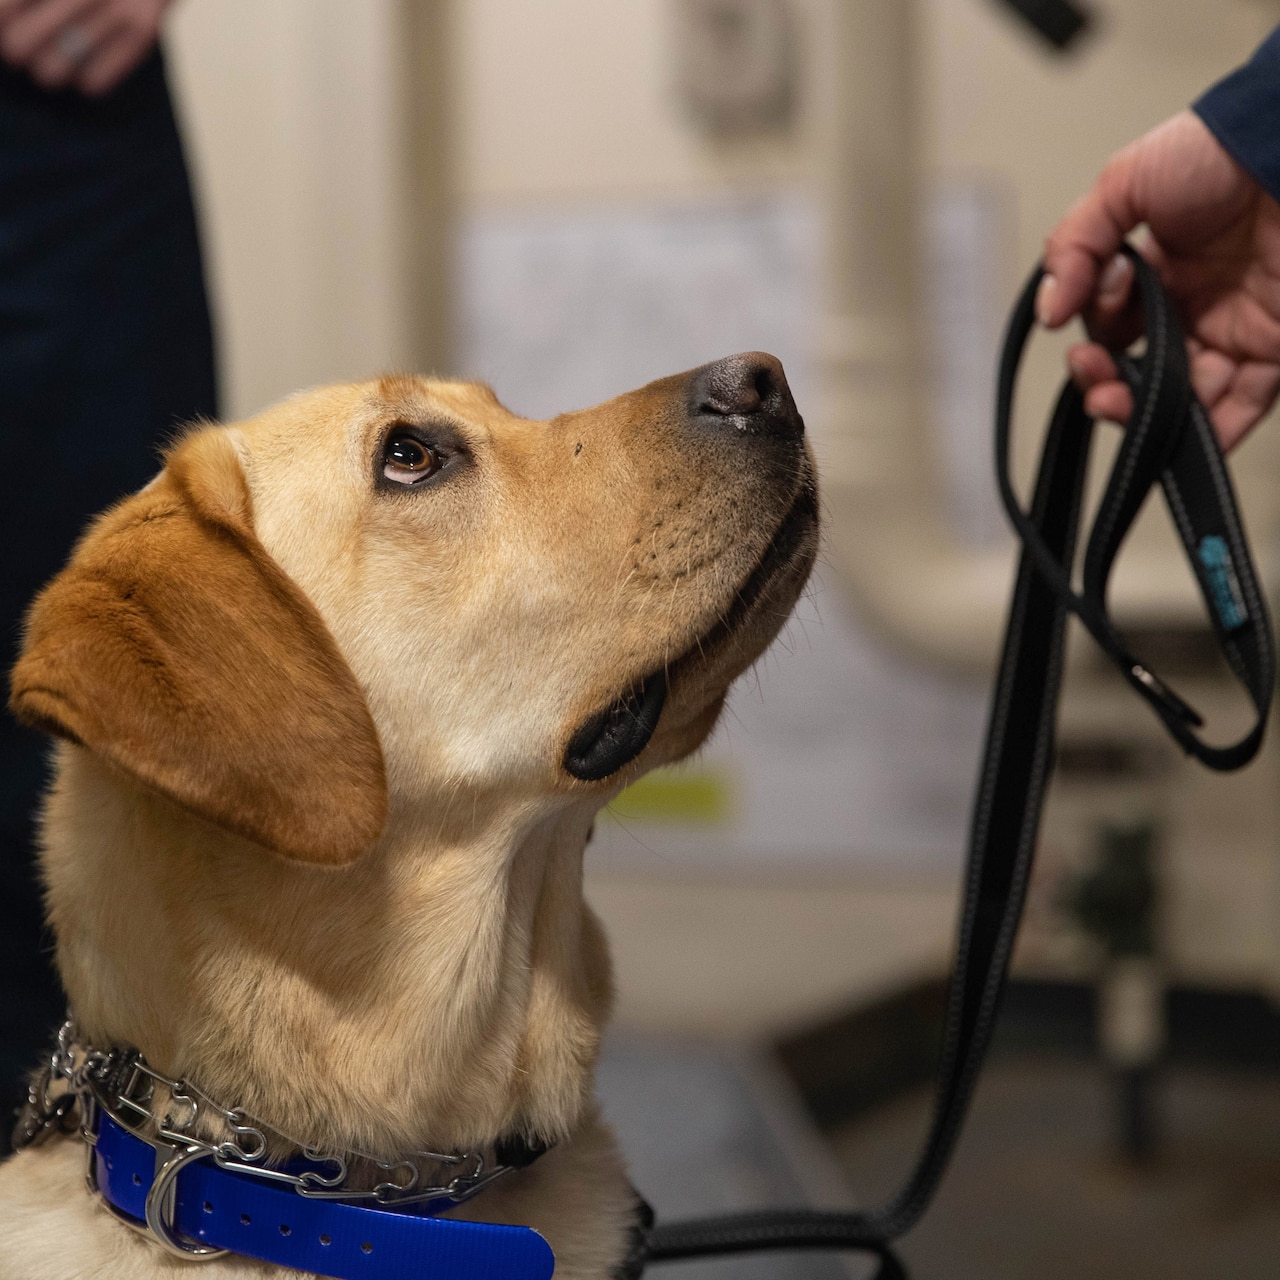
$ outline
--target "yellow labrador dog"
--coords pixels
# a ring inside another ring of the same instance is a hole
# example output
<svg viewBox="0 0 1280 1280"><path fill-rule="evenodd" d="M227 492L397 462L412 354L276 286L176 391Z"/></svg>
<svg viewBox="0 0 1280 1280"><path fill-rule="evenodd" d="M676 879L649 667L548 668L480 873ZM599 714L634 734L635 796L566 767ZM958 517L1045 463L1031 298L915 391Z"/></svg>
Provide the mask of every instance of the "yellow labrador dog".
<svg viewBox="0 0 1280 1280"><path fill-rule="evenodd" d="M801 422L777 360L752 352L543 423L512 416L483 385L403 377L303 393L245 423L195 428L170 450L158 478L100 518L32 608L11 689L13 713L59 739L41 851L60 970L73 1012L52 1079L37 1085L24 1148L0 1168L0 1280L141 1280L184 1273L202 1238L175 1220L184 1181L204 1167L286 1171L279 1184L301 1212L327 1211L345 1194L383 1218L413 1189L440 1183L435 1219L532 1226L554 1250L557 1277L601 1280L623 1273L637 1207L618 1150L593 1101L593 1070L612 994L605 938L582 896L582 857L597 809L642 772L694 751L713 728L731 682L761 654L787 617L811 569L817 538L817 488ZM249 1244L305 1232L293 1220L264 1223L243 1212L246 1253L222 1240L207 1276L391 1275L365 1240L363 1271L294 1266ZM146 1155L147 1208L130 1215L84 1187L88 1130L93 1182L127 1183L125 1155L104 1156L104 1109ZM311 1219L311 1251L340 1243Z"/></svg>

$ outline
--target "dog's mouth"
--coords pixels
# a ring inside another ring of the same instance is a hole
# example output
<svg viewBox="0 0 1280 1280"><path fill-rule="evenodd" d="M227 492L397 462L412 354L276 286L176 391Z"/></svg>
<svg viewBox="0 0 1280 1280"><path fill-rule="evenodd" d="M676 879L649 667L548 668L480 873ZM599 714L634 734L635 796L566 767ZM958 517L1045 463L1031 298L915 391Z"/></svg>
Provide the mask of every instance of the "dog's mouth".
<svg viewBox="0 0 1280 1280"><path fill-rule="evenodd" d="M640 754L648 743L656 729L667 694L667 676L665 667L652 673L612 704L586 721L570 739L562 765L573 776L584 781L597 781L608 777Z"/></svg>
<svg viewBox="0 0 1280 1280"><path fill-rule="evenodd" d="M666 699L671 674L695 662L704 662L740 629L771 582L791 565L808 539L817 518L817 491L811 475L806 477L788 512L725 614L679 656L641 679L614 702L588 719L571 737L562 763L566 771L582 781L597 781L609 777L638 756L645 749L656 730Z"/></svg>

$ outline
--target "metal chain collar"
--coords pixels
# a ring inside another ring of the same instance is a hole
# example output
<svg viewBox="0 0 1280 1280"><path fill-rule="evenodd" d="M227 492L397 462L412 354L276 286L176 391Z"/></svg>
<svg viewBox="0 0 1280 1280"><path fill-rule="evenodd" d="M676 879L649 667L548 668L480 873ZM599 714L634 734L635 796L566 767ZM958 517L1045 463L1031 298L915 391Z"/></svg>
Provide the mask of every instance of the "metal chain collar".
<svg viewBox="0 0 1280 1280"><path fill-rule="evenodd" d="M98 1190L92 1173L98 1109L154 1146L180 1148L192 1158L210 1157L220 1168L290 1186L302 1197L393 1206L442 1200L461 1204L516 1167L496 1161L491 1165L480 1151L449 1153L418 1151L392 1163L355 1150L327 1151L296 1142L237 1108L224 1108L186 1080L170 1078L149 1065L136 1049L97 1049L82 1042L72 1018L62 1025L50 1058L31 1085L14 1132L14 1150L38 1145L53 1135L78 1132L88 1145L91 1189ZM297 1151L281 1168L268 1164L269 1135ZM203 1136L220 1128L229 1135L218 1143Z"/></svg>

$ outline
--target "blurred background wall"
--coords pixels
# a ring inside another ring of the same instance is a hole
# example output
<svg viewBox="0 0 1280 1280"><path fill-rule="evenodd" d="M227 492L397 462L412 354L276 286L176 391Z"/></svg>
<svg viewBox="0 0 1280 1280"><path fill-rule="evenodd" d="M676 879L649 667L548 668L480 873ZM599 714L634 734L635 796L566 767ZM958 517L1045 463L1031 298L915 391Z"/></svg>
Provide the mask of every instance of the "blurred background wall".
<svg viewBox="0 0 1280 1280"><path fill-rule="evenodd" d="M1094 31L1063 57L992 0L799 0L781 5L659 0L566 0L530 6L505 0L185 0L169 32L210 247L229 412L242 415L301 385L407 367L488 378L511 408L537 416L576 406L739 348L766 347L783 357L824 467L832 529L826 564L784 641L742 685L716 741L693 766L622 799L599 836L596 865L627 877L777 878L878 885L919 927L863 928L868 952L817 985L812 1000L833 1000L857 973L940 963L1010 560L987 464L991 367L1005 308L1048 228L1112 150L1178 108L1250 52L1280 12L1264 0L1118 0L1099 7ZM1249 817L1231 857L1204 851L1213 876L1185 870L1190 898L1222 897L1218 940L1207 940L1204 911L1188 911L1180 946L1223 976L1267 978L1280 970L1269 760L1192 806ZM1189 599L1160 529L1140 537L1123 582L1135 611L1156 626L1185 625ZM1275 543L1280 437L1262 430L1242 452L1237 473L1261 541ZM1085 787L1084 815L1052 820L1047 844L1067 863L1084 856L1097 788ZM1085 734L1144 735L1146 712L1103 691ZM1024 384L1029 418L1048 400L1061 368L1061 343L1035 347ZM716 98L723 56L738 78Z"/></svg>
<svg viewBox="0 0 1280 1280"><path fill-rule="evenodd" d="M218 316L226 413L241 417L300 387L413 364L405 282L405 84L396 69L402 6L389 0L229 0L225 4L198 0L176 6L167 41L198 185Z"/></svg>
<svg viewBox="0 0 1280 1280"><path fill-rule="evenodd" d="M1280 18L1279 0L1096 0L1091 30L1061 54L997 0L183 0L168 32L210 252L229 415L246 414L302 385L405 368L487 379L516 412L548 416L740 349L767 348L783 358L823 468L829 540L813 585L778 645L739 687L714 742L689 766L648 779L619 798L590 851L587 887L614 940L623 1028L829 1048L851 1026L855 1056L912 1079L912 1029L945 970L972 785L1012 556L989 473L991 384L1003 317L1046 232L1114 150L1181 107L1246 56ZM1269 1071L1280 1067L1271 999L1280 988L1280 772L1273 747L1243 776L1212 777L1175 757L1148 714L1076 643L1063 713L1063 745L1018 964L1032 1012L1066 1006L1103 974L1104 948L1065 904L1126 831L1148 843L1159 900L1154 985L1245 1000ZM1116 1241L1176 1237L1201 1193L1191 1174L1156 1197L1087 1163L1017 1161L989 1137L983 1174L959 1177L959 1189L1000 1187L1005 1198L1042 1197L1022 1218L1048 1224L1081 1185L1098 1191L1101 1218L1067 1222L1010 1274L1058 1275L1046 1261L1089 1239L1108 1214L1161 1206L1146 1230L1115 1226ZM1243 713L1230 699L1160 515L1136 533L1117 580L1116 608L1196 705L1223 721ZM1252 1093L1183 1092L1175 1120L1218 1154L1195 1157L1196 1179L1217 1160L1250 1169L1249 1132L1269 1116L1273 1076ZM1016 1141L1055 1125L1085 1135L1092 1096L1075 1075L995 1076ZM1280 432L1264 427L1236 455L1235 475L1269 583L1280 568ZM1024 368L1022 473L1062 369L1063 342L1039 337ZM990 1205L959 1199L938 1274L967 1275L954 1250ZM907 1112L849 1146L849 1170L915 1123ZM1235 1275L1265 1274L1272 1236L1249 1219L1262 1244L1219 1263ZM1170 1043L1205 1043L1205 1022L1171 1018ZM1158 1256L1111 1241L1127 1278ZM840 1073L807 1086L810 1098L858 1093ZM1245 1138L1219 1150L1202 1117ZM630 1076L627 1093L662 1074L649 1059Z"/></svg>

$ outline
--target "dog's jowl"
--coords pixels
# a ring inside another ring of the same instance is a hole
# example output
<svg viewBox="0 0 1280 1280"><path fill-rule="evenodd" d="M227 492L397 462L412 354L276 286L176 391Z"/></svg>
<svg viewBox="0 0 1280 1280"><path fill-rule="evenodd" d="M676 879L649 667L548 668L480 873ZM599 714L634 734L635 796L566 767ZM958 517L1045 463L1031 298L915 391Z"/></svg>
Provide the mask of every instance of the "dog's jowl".
<svg viewBox="0 0 1280 1280"><path fill-rule="evenodd" d="M40 853L70 1021L20 1123L21 1150L0 1168L0 1280L137 1280L174 1275L174 1253L210 1252L207 1276L545 1275L553 1249L557 1277L604 1280L624 1269L638 1203L616 1146L594 1103L593 1070L612 992L606 942L580 891L583 852L595 811L640 773L694 751L713 728L730 684L773 640L805 583L817 546L817 488L801 422L777 360L752 352L543 423L512 416L483 385L400 377L300 394L248 422L194 429L171 449L158 478L92 524L67 567L34 602L11 686L12 713L57 740ZM458 1234L457 1222L501 1224L508 1232ZM499 1249L515 1250L505 1272L490 1266Z"/></svg>

